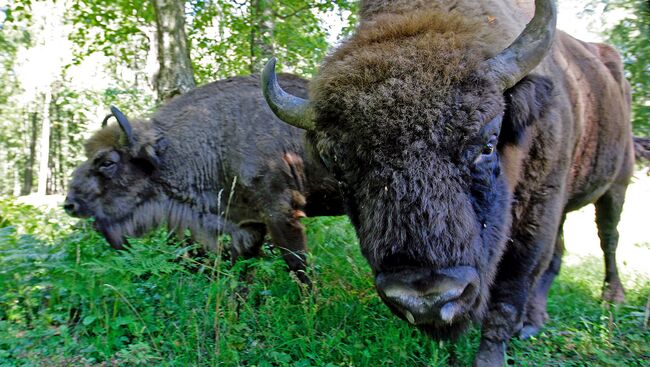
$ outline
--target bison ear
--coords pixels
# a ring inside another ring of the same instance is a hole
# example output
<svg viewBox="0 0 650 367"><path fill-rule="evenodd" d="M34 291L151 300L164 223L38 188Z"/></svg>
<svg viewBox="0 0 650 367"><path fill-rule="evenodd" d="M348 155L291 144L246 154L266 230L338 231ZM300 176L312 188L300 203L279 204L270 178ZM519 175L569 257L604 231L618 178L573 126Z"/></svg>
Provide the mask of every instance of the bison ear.
<svg viewBox="0 0 650 367"><path fill-rule="evenodd" d="M147 174L151 174L155 171L160 167L160 160L158 155L153 146L148 145L143 147L142 147L137 155L131 159L131 162L141 170Z"/></svg>
<svg viewBox="0 0 650 367"><path fill-rule="evenodd" d="M161 165L161 158L164 153L168 148L169 144L168 140L165 138L159 138L154 145L146 145L142 147L136 157L132 161L137 165L144 171L149 174L150 174L159 169Z"/></svg>
<svg viewBox="0 0 650 367"><path fill-rule="evenodd" d="M516 145L520 143L526 132L526 129L542 116L550 103L552 99L553 84L551 80L545 77L537 75L528 75L510 89L506 90L504 95L506 104L506 108L499 137L499 146Z"/></svg>

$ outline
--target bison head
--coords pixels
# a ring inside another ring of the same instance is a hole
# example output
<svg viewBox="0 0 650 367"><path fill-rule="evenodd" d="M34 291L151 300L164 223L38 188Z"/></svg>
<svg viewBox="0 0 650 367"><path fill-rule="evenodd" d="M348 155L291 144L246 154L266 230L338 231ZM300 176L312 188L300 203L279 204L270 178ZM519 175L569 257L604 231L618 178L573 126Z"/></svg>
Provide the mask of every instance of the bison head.
<svg viewBox="0 0 650 367"><path fill-rule="evenodd" d="M538 117L550 94L551 84L547 79L527 75L547 53L554 37L555 9L552 1L537 1L535 16L515 42L498 54L492 55L484 26L461 16L422 11L402 14L380 15L362 24L353 36L327 59L313 82L310 101L291 96L280 89L275 79L273 59L263 73L263 90L270 107L283 121L310 131L309 136L325 164L338 178L344 191L348 214L356 230L362 251L374 272L377 291L382 299L394 313L436 337L453 337L484 313L494 275L506 244L511 220L510 204L517 177L516 168L527 145L527 126Z"/></svg>
<svg viewBox="0 0 650 367"><path fill-rule="evenodd" d="M138 124L135 129L117 108L111 107L112 115L116 117L118 124L109 126L95 133L85 144L87 160L75 169L64 204L65 211L72 216L84 218L89 217L95 218L95 226L114 248L122 249L126 236L137 236L150 229L145 223L153 223L154 218L145 218L153 214L147 212L147 207L155 203L158 192L153 182L159 166L158 151L160 144L145 123Z"/></svg>

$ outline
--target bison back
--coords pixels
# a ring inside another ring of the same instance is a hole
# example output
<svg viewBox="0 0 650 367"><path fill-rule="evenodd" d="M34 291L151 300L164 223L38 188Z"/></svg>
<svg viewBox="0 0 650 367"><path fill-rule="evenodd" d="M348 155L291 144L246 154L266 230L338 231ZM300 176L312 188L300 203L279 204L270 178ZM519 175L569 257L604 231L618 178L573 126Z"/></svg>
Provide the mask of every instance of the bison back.
<svg viewBox="0 0 650 367"><path fill-rule="evenodd" d="M161 161L163 166L161 179L183 200L201 204L210 207L218 206L217 194L222 188L228 189L236 176L239 185L252 187L255 180L267 170L267 160L273 159L287 151L303 154L302 131L278 120L265 102L259 86L259 76L234 77L210 83L178 96L159 108L152 119L161 139L164 140ZM298 95L307 96L307 81L296 76L284 74L280 77L280 81L286 89Z"/></svg>

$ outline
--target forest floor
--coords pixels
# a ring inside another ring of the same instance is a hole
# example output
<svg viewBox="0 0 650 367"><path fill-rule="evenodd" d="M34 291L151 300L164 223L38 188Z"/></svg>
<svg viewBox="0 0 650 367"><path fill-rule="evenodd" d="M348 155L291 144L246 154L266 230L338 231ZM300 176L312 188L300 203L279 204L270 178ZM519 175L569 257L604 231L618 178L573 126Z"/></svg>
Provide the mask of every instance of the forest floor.
<svg viewBox="0 0 650 367"><path fill-rule="evenodd" d="M313 293L306 293L286 271L278 254L267 250L265 258L239 262L234 267L216 255L200 261L184 256L190 248L173 242L161 231L132 242L132 251L120 253L110 250L103 239L91 229L90 222L71 220L58 209L39 209L8 198L0 199L0 366L380 366L469 366L478 345L477 327L455 342L432 342L406 323L395 318L376 296L368 266L359 251L354 231L345 217L306 219L310 249L310 275L314 283ZM602 255L593 222L592 206L569 215L565 228L566 252L562 270L550 293L549 308L550 320L539 336L525 341L513 339L507 354L509 366L646 366L650 358L650 331L647 326L648 311L646 303L650 294L650 236L647 217L650 195L650 177L640 171L630 189L620 228L621 236L618 261L626 291L626 303L616 307L600 301L603 272Z"/></svg>

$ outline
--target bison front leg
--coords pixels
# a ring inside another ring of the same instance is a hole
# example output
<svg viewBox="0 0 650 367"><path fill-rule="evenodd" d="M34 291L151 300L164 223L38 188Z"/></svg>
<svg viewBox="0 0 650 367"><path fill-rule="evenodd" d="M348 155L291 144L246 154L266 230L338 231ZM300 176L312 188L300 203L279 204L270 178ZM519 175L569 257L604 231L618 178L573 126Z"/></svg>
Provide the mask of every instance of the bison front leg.
<svg viewBox="0 0 650 367"><path fill-rule="evenodd" d="M502 366L505 358L505 352L508 341L517 330L523 320L529 296L533 292L534 286L541 273L548 269L550 261L554 252L556 237L562 212L561 205L554 201L543 201L538 198L532 201L538 204L525 208L526 217L517 220L513 226L512 238L509 242L498 268L494 283L491 288L490 301L488 311L483 321L480 346L474 361L474 366L486 367Z"/></svg>
<svg viewBox="0 0 650 367"><path fill-rule="evenodd" d="M509 250L500 264L500 270L495 283L492 288L490 305L482 325L482 332L480 346L474 361L474 367L485 367L502 366L504 363L506 347L509 339L516 331L522 320L533 281L533 270L542 256L530 256L536 259L526 258L526 251ZM510 245L525 247L520 243L515 242Z"/></svg>
<svg viewBox="0 0 650 367"><path fill-rule="evenodd" d="M288 220L280 220L267 223L272 239L274 246L280 249L282 255L284 260L287 264L290 271L293 272L302 283L310 286L311 282L306 273L306 255L307 251L306 244L306 237L304 232L304 228L298 219L292 219Z"/></svg>
<svg viewBox="0 0 650 367"><path fill-rule="evenodd" d="M302 283L311 286L311 282L306 273L306 256L307 252L306 239L304 228L299 219L305 217L304 210L304 197L296 191L291 190L287 190L286 197L277 207L267 213L266 218L266 224L272 240L273 245L279 249L290 271L293 272Z"/></svg>
<svg viewBox="0 0 650 367"><path fill-rule="evenodd" d="M232 262L234 263L239 257L246 259L257 257L260 255L266 232L266 228L264 223L251 222L239 223L240 231L235 235L233 235L232 248Z"/></svg>
<svg viewBox="0 0 650 367"><path fill-rule="evenodd" d="M547 301L550 288L554 280L559 273L561 266L562 258L564 251L564 241L563 230L564 216L558 229L553 256L548 267L537 282L535 288L534 292L530 298L526 308L526 315L521 329L519 332L519 338L526 339L537 334L540 330L548 318L547 309Z"/></svg>
<svg viewBox="0 0 650 367"><path fill-rule="evenodd" d="M616 251L618 243L619 235L617 228L624 203L625 193L628 185L626 184L615 184L600 198L595 202L597 228L605 260L605 280L602 297L605 301L617 303L621 303L625 300L624 289L621 283L616 262Z"/></svg>

